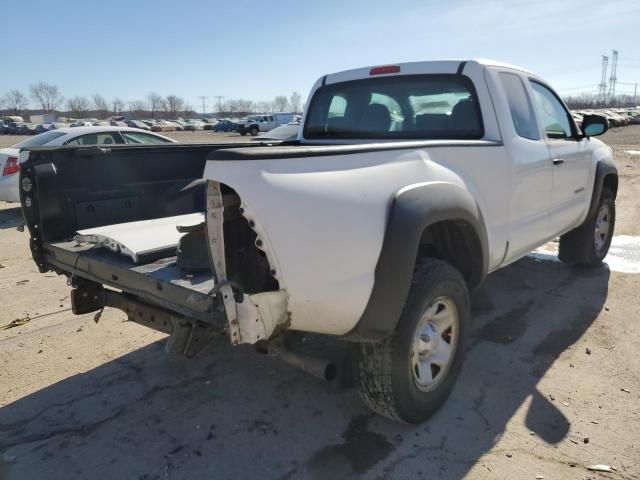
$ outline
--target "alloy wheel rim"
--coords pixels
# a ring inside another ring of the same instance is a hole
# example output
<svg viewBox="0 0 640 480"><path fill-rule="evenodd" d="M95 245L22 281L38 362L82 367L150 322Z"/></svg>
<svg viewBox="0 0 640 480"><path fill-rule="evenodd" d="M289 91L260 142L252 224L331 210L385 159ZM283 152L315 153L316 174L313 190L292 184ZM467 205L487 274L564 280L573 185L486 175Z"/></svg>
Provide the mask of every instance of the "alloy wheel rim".
<svg viewBox="0 0 640 480"><path fill-rule="evenodd" d="M601 253L606 243L610 228L610 213L608 205L602 205L599 210L596 218L595 231L594 238L595 248L598 253Z"/></svg>
<svg viewBox="0 0 640 480"><path fill-rule="evenodd" d="M412 374L416 387L423 391L430 391L435 389L446 377L454 357L459 333L459 315L455 304L449 297L437 297L424 311L415 334L411 354L411 366Z"/></svg>

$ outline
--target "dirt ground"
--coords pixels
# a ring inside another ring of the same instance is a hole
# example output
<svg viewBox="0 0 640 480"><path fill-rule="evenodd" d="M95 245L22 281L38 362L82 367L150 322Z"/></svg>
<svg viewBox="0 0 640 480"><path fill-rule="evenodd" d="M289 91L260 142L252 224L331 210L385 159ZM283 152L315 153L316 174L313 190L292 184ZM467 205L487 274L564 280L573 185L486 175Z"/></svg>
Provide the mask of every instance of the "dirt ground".
<svg viewBox="0 0 640 480"><path fill-rule="evenodd" d="M20 326L0 331L0 479L340 479L355 478L376 479L639 479L640 467L640 274L619 273L606 267L587 271L529 257L491 275L473 295L475 330L460 379L449 401L431 420L419 426L398 425L365 411L347 377L334 384L323 383L246 347L232 348L221 340L191 361L165 356L163 335L126 321L121 312L108 309L96 325L92 315L72 316L65 279L50 273L39 275L30 257L27 232L16 231L22 217L15 205L0 204L0 326L27 316L31 320ZM616 234L640 235L640 157L625 150L640 150L640 125L609 131L603 139L614 147L621 175ZM177 133L180 140L212 141L209 133ZM603 463L617 469L610 473L591 472L585 467Z"/></svg>

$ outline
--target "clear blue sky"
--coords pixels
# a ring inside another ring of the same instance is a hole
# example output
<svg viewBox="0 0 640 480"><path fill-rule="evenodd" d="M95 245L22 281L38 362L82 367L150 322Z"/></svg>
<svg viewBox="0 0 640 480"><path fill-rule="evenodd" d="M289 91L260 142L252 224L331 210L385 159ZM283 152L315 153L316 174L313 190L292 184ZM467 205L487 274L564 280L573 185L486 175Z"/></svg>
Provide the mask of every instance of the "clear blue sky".
<svg viewBox="0 0 640 480"><path fill-rule="evenodd" d="M543 76L564 94L595 89L600 77L601 55L619 49L618 79L626 83L640 82L640 0L488 1L459 0L441 1L379 0L270 1L138 0L81 1L63 0L0 1L3 46L0 82L0 96L13 87L27 92L29 84L41 80L57 84L65 96L102 94L109 99L118 96L126 101L144 99L149 91L180 95L200 110L198 95L215 96L265 100L297 90L305 98L314 80L323 74L359 66L408 61L450 58L493 58L523 66ZM619 90L633 90L633 86L619 85Z"/></svg>

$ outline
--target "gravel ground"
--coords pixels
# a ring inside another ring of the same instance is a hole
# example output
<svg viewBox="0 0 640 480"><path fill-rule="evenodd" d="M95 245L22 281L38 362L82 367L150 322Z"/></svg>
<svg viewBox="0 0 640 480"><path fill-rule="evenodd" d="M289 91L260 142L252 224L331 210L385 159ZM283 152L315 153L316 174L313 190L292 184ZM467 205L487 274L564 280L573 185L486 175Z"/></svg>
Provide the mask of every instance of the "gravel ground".
<svg viewBox="0 0 640 480"><path fill-rule="evenodd" d="M65 278L38 273L30 257L27 234L14 228L21 223L20 212L12 205L0 204L0 325L29 316L28 324L0 331L0 479L203 479L207 478L286 479L364 478L369 479L535 479L640 478L640 275L614 272L605 267L588 271L569 268L560 263L526 258L491 275L473 295L475 330L460 380L449 401L431 420L420 426L398 425L367 413L347 379L336 384L325 384L275 360L257 355L248 347L233 348L221 341L190 361L165 356L162 335L127 321L122 313L108 309L96 326L92 315L72 316ZM620 175L617 234L640 236L640 156L626 152L640 149L640 125L609 131L603 138L615 148ZM176 139L211 142L211 133L176 133ZM586 466L605 463L617 469L612 473L590 472Z"/></svg>

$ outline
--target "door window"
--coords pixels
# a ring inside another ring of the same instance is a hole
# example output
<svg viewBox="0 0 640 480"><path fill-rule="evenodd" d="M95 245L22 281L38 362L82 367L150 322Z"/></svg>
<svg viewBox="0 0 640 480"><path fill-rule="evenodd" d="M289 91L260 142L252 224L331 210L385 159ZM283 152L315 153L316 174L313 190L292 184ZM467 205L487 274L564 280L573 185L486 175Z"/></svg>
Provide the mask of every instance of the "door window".
<svg viewBox="0 0 640 480"><path fill-rule="evenodd" d="M532 80L530 83L533 91L533 95L537 110L542 120L547 137L557 139L563 139L572 137L572 132L569 114L562 104L553 92L543 85Z"/></svg>
<svg viewBox="0 0 640 480"><path fill-rule="evenodd" d="M146 133L136 132L129 132L125 131L121 132L127 144L160 144L171 143L170 141L164 138L150 134Z"/></svg>
<svg viewBox="0 0 640 480"><path fill-rule="evenodd" d="M533 110L529 96L526 91L523 82L519 76L511 73L501 72L499 75L501 82L506 94L515 130L518 136L533 140L539 140L539 134L535 116Z"/></svg>
<svg viewBox="0 0 640 480"><path fill-rule="evenodd" d="M101 132L97 133L93 133L80 136L73 139L65 143L65 145L100 145L117 144L122 143L122 141L117 133L118 132Z"/></svg>

